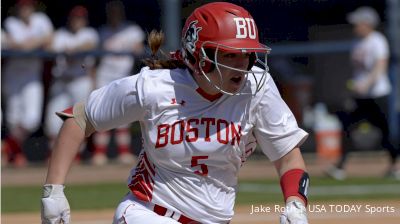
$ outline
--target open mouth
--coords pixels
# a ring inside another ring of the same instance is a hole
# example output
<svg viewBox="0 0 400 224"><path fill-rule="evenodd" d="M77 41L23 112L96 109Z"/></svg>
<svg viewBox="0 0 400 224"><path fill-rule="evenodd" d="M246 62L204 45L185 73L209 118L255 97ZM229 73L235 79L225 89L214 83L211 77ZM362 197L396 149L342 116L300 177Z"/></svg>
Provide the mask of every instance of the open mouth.
<svg viewBox="0 0 400 224"><path fill-rule="evenodd" d="M238 77L234 77L230 79L231 81L237 84L239 84L242 80L243 77L241 76L236 76Z"/></svg>

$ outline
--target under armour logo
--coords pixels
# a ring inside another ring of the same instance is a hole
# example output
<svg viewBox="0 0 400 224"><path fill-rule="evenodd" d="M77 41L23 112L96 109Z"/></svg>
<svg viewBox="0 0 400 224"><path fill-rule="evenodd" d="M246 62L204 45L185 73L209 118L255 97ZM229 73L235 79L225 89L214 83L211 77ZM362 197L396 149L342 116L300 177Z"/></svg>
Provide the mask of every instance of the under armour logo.
<svg viewBox="0 0 400 224"><path fill-rule="evenodd" d="M186 102L184 100L180 100L182 101L178 103L176 99L177 98L172 98L171 101L172 106L173 105L178 104L182 106L186 106L185 105Z"/></svg>

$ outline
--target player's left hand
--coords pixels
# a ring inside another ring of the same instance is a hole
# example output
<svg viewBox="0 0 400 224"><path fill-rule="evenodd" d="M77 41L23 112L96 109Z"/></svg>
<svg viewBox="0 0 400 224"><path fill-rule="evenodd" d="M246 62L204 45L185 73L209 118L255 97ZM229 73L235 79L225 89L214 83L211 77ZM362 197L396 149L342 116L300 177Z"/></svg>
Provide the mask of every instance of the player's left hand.
<svg viewBox="0 0 400 224"><path fill-rule="evenodd" d="M285 211L281 214L280 219L280 224L308 224L306 208L305 207L301 202L294 200L292 201L291 201L286 204Z"/></svg>
<svg viewBox="0 0 400 224"><path fill-rule="evenodd" d="M57 224L61 223L68 224L70 223L70 207L67 199L64 193L64 185L59 185L47 184L43 186L43 196L41 200L42 204L41 212L42 224Z"/></svg>

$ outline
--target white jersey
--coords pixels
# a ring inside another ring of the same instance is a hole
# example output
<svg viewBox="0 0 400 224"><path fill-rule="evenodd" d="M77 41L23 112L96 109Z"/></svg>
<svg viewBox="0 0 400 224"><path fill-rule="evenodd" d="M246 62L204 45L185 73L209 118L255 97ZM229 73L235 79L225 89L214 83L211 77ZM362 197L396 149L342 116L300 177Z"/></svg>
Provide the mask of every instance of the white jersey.
<svg viewBox="0 0 400 224"><path fill-rule="evenodd" d="M127 56L107 55L102 58L98 67L97 72L97 86L101 87L115 80L123 77L129 74L134 64L134 58L131 56ZM131 25L116 33L104 41L103 48L105 50L115 52L133 52L135 45L141 44L144 41L145 35L141 28L136 25Z"/></svg>
<svg viewBox="0 0 400 224"><path fill-rule="evenodd" d="M266 83L261 91L254 96L248 95L227 96L222 94L217 97L205 94L198 86L188 70L182 69L166 70L150 70L146 67L137 75L123 78L95 91L90 95L85 108L88 119L96 130L106 130L135 121L140 121L143 139L143 148L138 165L131 172L127 185L138 199L162 206L168 209L185 215L202 223L222 223L231 221L237 188L239 168L254 149L251 145L254 144L254 135L263 152L273 161L282 157L305 140L307 133L299 128L293 114L281 98L272 78L268 73ZM250 76L243 91L249 93L255 90L255 80Z"/></svg>
<svg viewBox="0 0 400 224"><path fill-rule="evenodd" d="M53 26L49 18L44 13L36 12L29 17L29 23L27 24L20 19L12 16L7 18L4 22L5 31L7 35L8 40L19 44L30 41L33 39L40 39L45 38L53 32ZM41 80L42 61L40 58L30 57L25 58L10 58L5 65L5 80L11 91L14 89L20 89L22 86L31 81L37 81Z"/></svg>
<svg viewBox="0 0 400 224"><path fill-rule="evenodd" d="M369 74L378 60L385 59L389 59L389 51L388 44L386 39L381 33L374 31L366 37L362 39L358 42L354 48L351 53L351 58L353 63L354 73L354 82L362 82L367 79ZM387 95L391 92L391 86L388 75L386 69L385 74L380 74L379 77L365 96L360 97L370 97L375 98Z"/></svg>
<svg viewBox="0 0 400 224"><path fill-rule="evenodd" d="M90 27L84 27L75 33L63 28L60 29L55 32L52 44L52 49L56 52L63 52L69 49L73 49L86 43L91 43L97 45L99 41L99 38L96 30ZM86 75L88 68L94 65L94 57L85 57L82 61L82 58L70 58L62 56L57 58L57 64L55 69L52 75L73 78L80 77ZM85 69L81 67L85 64Z"/></svg>
<svg viewBox="0 0 400 224"><path fill-rule="evenodd" d="M56 59L56 65L53 69L53 75L55 78L50 89L50 99L47 105L46 123L45 130L47 135L52 136L56 136L62 125L62 121L56 116L54 116L55 112L59 111L78 101L82 101L87 98L93 88L93 84L90 75L89 77L90 66L94 65L94 58L90 56L86 56L85 58L77 57L58 56ZM52 44L52 49L57 52L63 52L72 49L78 48L87 43L97 44L99 39L96 30L90 27L84 27L75 33L63 28L57 30L54 36ZM82 64L86 66L82 69Z"/></svg>
<svg viewBox="0 0 400 224"><path fill-rule="evenodd" d="M20 44L24 42L28 41L32 38L41 38L47 36L53 32L53 27L51 22L49 18L44 14L40 12L35 12L30 16L29 20L29 24L27 24L20 19L16 17L8 17L5 21L5 27L6 31L11 39L15 42Z"/></svg>
<svg viewBox="0 0 400 224"><path fill-rule="evenodd" d="M27 130L32 131L38 128L40 124L42 114L43 94L42 73L42 59L37 57L17 57L15 58L8 58L2 71L2 87L5 87L2 91L5 95L6 104L7 124L11 131L17 128L23 128ZM2 47L14 50L11 42L18 44L28 43L33 40L44 40L50 36L53 31L53 26L49 18L44 13L36 12L29 17L27 24L18 17L8 17L4 22L4 33L2 29Z"/></svg>

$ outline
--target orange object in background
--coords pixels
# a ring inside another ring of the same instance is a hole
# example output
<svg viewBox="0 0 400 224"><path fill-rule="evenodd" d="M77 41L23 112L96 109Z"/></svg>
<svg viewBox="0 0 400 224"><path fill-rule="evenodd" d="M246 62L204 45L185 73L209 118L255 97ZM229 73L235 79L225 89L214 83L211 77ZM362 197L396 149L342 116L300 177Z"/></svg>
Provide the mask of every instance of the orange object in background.
<svg viewBox="0 0 400 224"><path fill-rule="evenodd" d="M321 158L330 160L334 160L338 159L341 155L342 151L342 145L341 138L342 134L340 129L338 130L320 130L315 133L316 145L316 149L318 158Z"/></svg>
<svg viewBox="0 0 400 224"><path fill-rule="evenodd" d="M314 123L313 128L315 135L316 146L317 158L327 160L334 160L341 156L342 150L342 126L340 122L336 116L329 113L325 104L323 103L317 103L314 108L314 113L313 111L314 119Z"/></svg>

